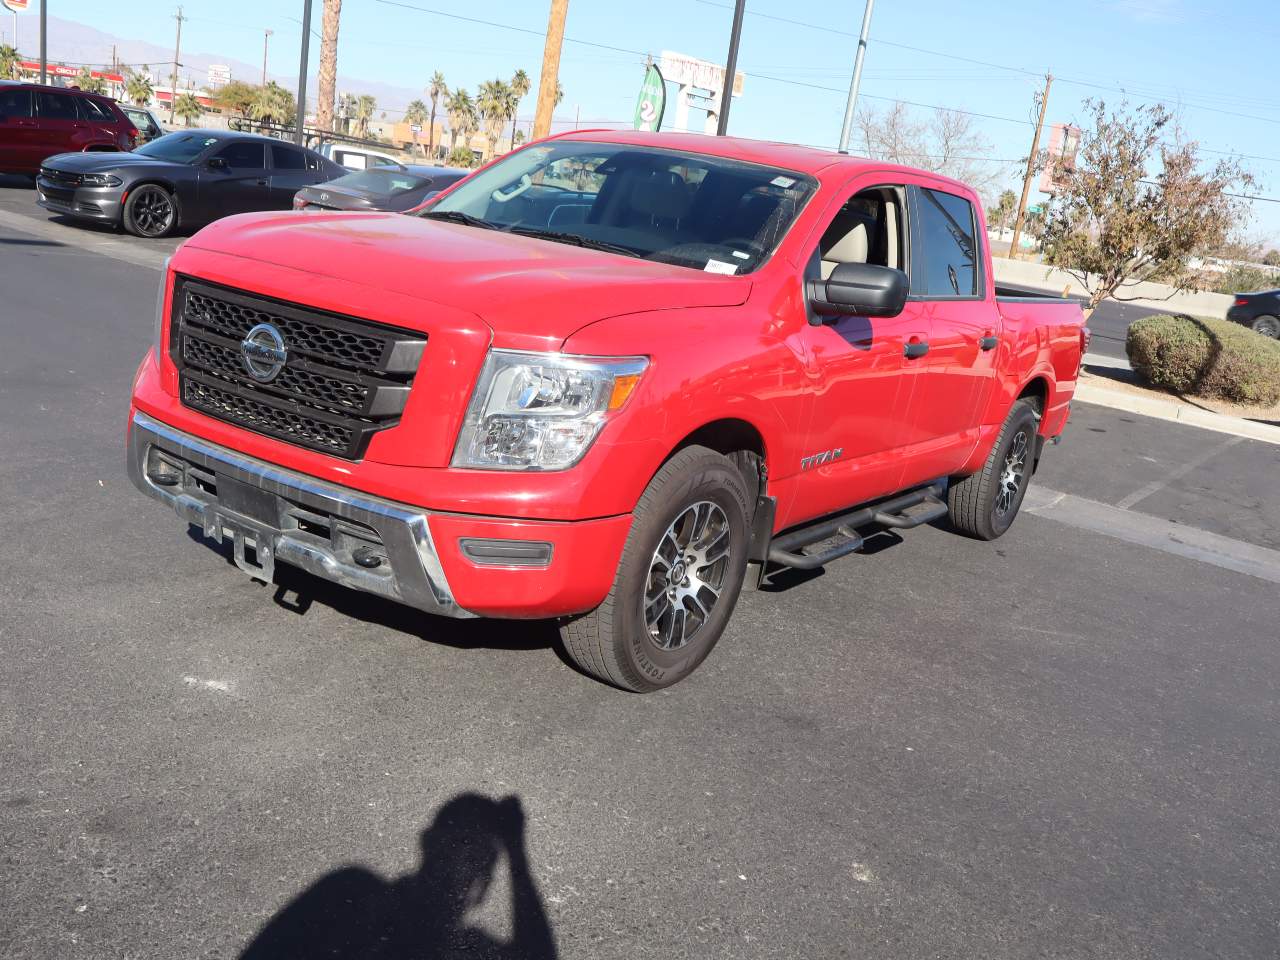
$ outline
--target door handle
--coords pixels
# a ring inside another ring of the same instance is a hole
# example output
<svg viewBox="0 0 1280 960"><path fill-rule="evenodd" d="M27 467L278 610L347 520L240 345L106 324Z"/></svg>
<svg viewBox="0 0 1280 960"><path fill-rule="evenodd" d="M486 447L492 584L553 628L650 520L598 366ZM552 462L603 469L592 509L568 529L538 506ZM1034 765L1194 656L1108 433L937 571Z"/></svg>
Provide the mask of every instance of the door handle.
<svg viewBox="0 0 1280 960"><path fill-rule="evenodd" d="M979 340L980 350L987 351L994 349L998 343L998 337L994 336L985 336Z"/></svg>
<svg viewBox="0 0 1280 960"><path fill-rule="evenodd" d="M928 342L920 341L906 343L904 347L904 356L909 359L913 359L921 357L927 354L929 350L929 346Z"/></svg>
<svg viewBox="0 0 1280 960"><path fill-rule="evenodd" d="M256 184L260 186L268 186L268 179L256 179Z"/></svg>

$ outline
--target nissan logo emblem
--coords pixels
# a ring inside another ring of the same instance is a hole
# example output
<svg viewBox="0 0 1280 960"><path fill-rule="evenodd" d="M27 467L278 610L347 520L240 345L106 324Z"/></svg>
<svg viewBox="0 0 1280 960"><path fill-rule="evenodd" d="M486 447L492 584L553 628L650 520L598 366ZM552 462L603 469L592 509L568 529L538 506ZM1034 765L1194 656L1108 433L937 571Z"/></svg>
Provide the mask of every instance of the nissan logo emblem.
<svg viewBox="0 0 1280 960"><path fill-rule="evenodd" d="M275 379L284 367L287 359L287 351L282 336L276 327L269 323L262 323L253 327L241 343L241 357L244 368L252 378L260 382L266 383Z"/></svg>

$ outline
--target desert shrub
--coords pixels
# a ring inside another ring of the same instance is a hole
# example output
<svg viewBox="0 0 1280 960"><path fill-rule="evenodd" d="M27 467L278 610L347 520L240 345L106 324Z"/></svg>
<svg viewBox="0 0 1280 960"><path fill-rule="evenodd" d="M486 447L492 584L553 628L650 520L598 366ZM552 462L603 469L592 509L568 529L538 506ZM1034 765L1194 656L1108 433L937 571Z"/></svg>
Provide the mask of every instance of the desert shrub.
<svg viewBox="0 0 1280 960"><path fill-rule="evenodd" d="M1176 315L1154 315L1135 321L1128 329L1126 351L1134 371L1153 385L1186 394L1244 404L1270 405L1280 402L1280 342L1253 332L1246 327L1223 320Z"/></svg>
<svg viewBox="0 0 1280 960"><path fill-rule="evenodd" d="M1214 278L1212 288L1215 293L1230 294L1270 290L1280 287L1280 273L1260 267L1247 265L1237 265Z"/></svg>

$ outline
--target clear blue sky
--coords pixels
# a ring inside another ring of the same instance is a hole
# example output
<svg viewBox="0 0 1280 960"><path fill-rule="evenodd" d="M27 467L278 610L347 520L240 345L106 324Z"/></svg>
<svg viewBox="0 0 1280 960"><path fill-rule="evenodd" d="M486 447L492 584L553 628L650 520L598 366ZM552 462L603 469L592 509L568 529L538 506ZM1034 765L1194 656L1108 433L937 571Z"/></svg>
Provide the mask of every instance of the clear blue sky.
<svg viewBox="0 0 1280 960"><path fill-rule="evenodd" d="M1177 109L1185 131L1205 148L1276 159L1249 159L1263 194L1280 197L1280 94L1273 78L1280 25L1266 0L1031 0L1018 4L929 0L877 0L861 92L879 107L894 98L969 110L1007 119L976 119L994 158L1015 161L1029 152L1031 99L1047 69L1055 74L1048 121L1078 120L1084 97L1147 99L1161 99ZM344 0L340 52L340 73L418 88L438 68L449 83L473 90L483 80L524 68L537 82L548 3L537 0ZM833 146L838 136L864 0L748 0L739 67L747 76L744 96L733 105L731 133ZM584 126L599 121L629 122L641 79L640 56L575 41L656 54L667 48L723 63L733 0L571 0L560 76L566 95L556 117L570 122L578 109ZM273 28L271 71L294 73L302 0L185 0L184 48L257 62L263 28ZM50 12L100 29L165 45L172 44L174 3L148 1L50 0ZM1252 234L1280 243L1280 203L1257 203ZM1021 73L891 46L901 44L1017 68ZM459 16L505 23L531 34L468 21ZM826 30L784 23L770 16L826 25ZM35 1L23 20L23 33L35 27ZM524 102L521 117L532 115L533 95ZM317 31L321 0L315 0Z"/></svg>

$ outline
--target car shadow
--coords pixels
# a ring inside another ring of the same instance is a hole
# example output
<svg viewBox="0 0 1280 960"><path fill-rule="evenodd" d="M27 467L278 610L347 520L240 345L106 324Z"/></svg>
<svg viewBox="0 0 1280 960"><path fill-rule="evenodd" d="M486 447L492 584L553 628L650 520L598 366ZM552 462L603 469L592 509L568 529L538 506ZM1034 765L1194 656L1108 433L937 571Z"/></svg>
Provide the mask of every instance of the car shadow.
<svg viewBox="0 0 1280 960"><path fill-rule="evenodd" d="M555 960L557 953L554 935L528 859L526 847L526 816L516 795L496 800L474 793L461 793L445 803L419 837L420 864L414 872L388 880L361 866L340 866L310 885L265 924L240 956L240 960L305 960L322 957L337 960L371 960L376 957L424 960L458 956L531 960ZM510 893L510 939L503 941L467 920L467 913L485 903L503 861L508 870Z"/></svg>

